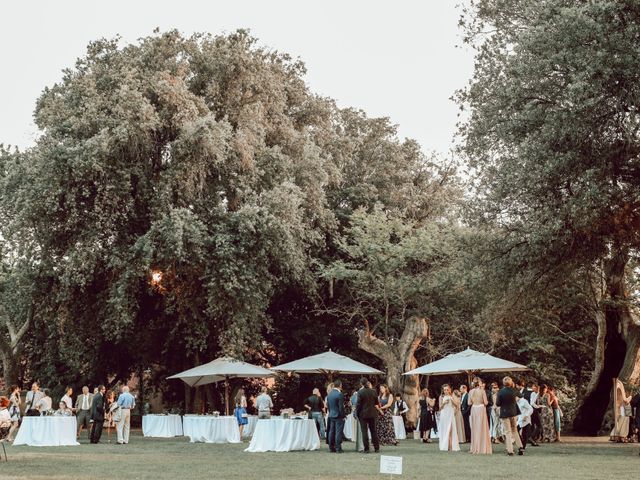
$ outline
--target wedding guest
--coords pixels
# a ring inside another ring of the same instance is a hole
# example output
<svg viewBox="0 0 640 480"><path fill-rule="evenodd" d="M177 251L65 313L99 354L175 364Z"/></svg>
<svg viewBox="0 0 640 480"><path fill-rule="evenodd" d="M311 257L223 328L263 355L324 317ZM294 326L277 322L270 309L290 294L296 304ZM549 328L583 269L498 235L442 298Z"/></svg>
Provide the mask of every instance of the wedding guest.
<svg viewBox="0 0 640 480"><path fill-rule="evenodd" d="M559 406L559 401L554 389L550 387L549 392L549 400L553 415L554 421L554 427L555 437L554 442L560 442L561 440L560 436L561 432L561 420L562 414L561 410Z"/></svg>
<svg viewBox="0 0 640 480"><path fill-rule="evenodd" d="M105 409L104 394L106 390L104 385L97 386L97 393L91 396L92 398L90 412L90 416L93 426L90 433L90 441L93 445L99 443L101 437L105 419ZM111 392L112 404L117 405L116 401L113 401L115 393ZM88 393L88 387L87 389L87 395Z"/></svg>
<svg viewBox="0 0 640 480"><path fill-rule="evenodd" d="M452 394L451 387L446 383L442 388L442 392L439 400L440 410L440 418L438 427L439 439L439 449L442 451L460 451L456 423L455 414L456 410L455 399Z"/></svg>
<svg viewBox="0 0 640 480"><path fill-rule="evenodd" d="M20 390L19 386L15 385L11 387L11 393L9 399L10 402L9 411L11 418L11 427L7 439L9 442L13 441L13 434L19 426L21 417L20 412L21 403Z"/></svg>
<svg viewBox="0 0 640 480"><path fill-rule="evenodd" d="M77 397L75 406L78 426L77 437L79 438L83 428L85 426L90 437L90 421L92 404L94 395L89 393L89 390L88 386L82 386L82 394L78 395Z"/></svg>
<svg viewBox="0 0 640 480"><path fill-rule="evenodd" d="M393 397L387 385L383 384L379 388L379 406L380 415L377 422L378 438L381 445L397 445L398 443L395 436L395 432L392 415Z"/></svg>
<svg viewBox="0 0 640 480"><path fill-rule="evenodd" d="M247 401L244 390L243 388L240 388L237 393L235 399L235 405L234 414L237 420L239 428L240 437L242 440L244 426L248 424Z"/></svg>
<svg viewBox="0 0 640 480"><path fill-rule="evenodd" d="M325 424L324 419L323 408L324 402L320 395L320 390L317 388L313 388L312 395L307 398L305 402L305 407L308 411L310 415L311 419L315 420L316 427L321 439L325 439Z"/></svg>
<svg viewBox="0 0 640 480"><path fill-rule="evenodd" d="M114 417L114 412L118 406L115 397L115 392L111 389L106 395L106 400L104 403L105 423L108 429L115 428L116 423Z"/></svg>
<svg viewBox="0 0 640 480"><path fill-rule="evenodd" d="M44 415L48 413L48 412L52 410L52 400L49 394L48 389L44 389L42 398L38 402L35 406L36 410L41 414L39 415Z"/></svg>
<svg viewBox="0 0 640 480"><path fill-rule="evenodd" d="M11 416L9 411L9 407L11 403L9 399L5 396L0 396L0 428L6 432L11 429Z"/></svg>
<svg viewBox="0 0 640 480"><path fill-rule="evenodd" d="M486 407L488 403L486 392L482 383L479 378L475 378L472 383L472 389L468 397L468 404L470 408L470 453L475 454L492 454L491 440L489 432L489 426L487 422L487 418Z"/></svg>
<svg viewBox="0 0 640 480"><path fill-rule="evenodd" d="M71 416L73 415L72 411L68 406L66 402L61 400L59 403L59 408L54 412L54 416Z"/></svg>
<svg viewBox="0 0 640 480"><path fill-rule="evenodd" d="M375 391L371 387L371 383L365 378L361 378L361 388L358 392L357 409L356 413L362 432L362 437L364 453L369 453L370 449L369 437L371 437L375 453L379 451L380 445L377 430L377 418L379 414L379 410L380 404Z"/></svg>
<svg viewBox="0 0 640 480"><path fill-rule="evenodd" d="M524 379L519 379L516 386L526 403L526 406L520 408L521 415L518 418L518 427L523 445L523 449L526 449L527 443L531 443L532 446L538 446L533 437L533 415L535 411L530 399L535 398L533 390L527 388ZM528 415L524 415L523 409L530 412ZM521 425L526 419L526 428ZM521 402L518 400L518 406L521 407Z"/></svg>
<svg viewBox="0 0 640 480"><path fill-rule="evenodd" d="M407 427L406 413L410 410L407 404L404 400L403 401L400 393L396 393L394 402L393 407L393 416L401 416L406 430Z"/></svg>
<svg viewBox="0 0 640 480"><path fill-rule="evenodd" d="M466 437L464 427L464 422L463 417L461 411L461 392L457 389L453 391L453 395L455 407L455 420L457 432L459 443L466 443Z"/></svg>
<svg viewBox="0 0 640 480"><path fill-rule="evenodd" d="M117 439L117 444L128 444L129 441L130 431L131 410L135 407L135 399L128 389L130 388L126 385L122 387L122 391L118 398L117 403L121 410L121 416L120 421L116 423Z"/></svg>
<svg viewBox="0 0 640 480"><path fill-rule="evenodd" d="M542 428L541 434L543 442L551 442L554 438L554 415L551 406L549 395L548 386L544 383L540 388L538 400L540 407L540 412Z"/></svg>
<svg viewBox="0 0 640 480"><path fill-rule="evenodd" d="M62 397L60 401L65 403L66 407L71 411L73 410L73 404L72 397L73 391L72 387L68 386L65 390L65 395Z"/></svg>
<svg viewBox="0 0 640 480"><path fill-rule="evenodd" d="M519 435L517 431L517 421L518 413L517 400L520 394L514 387L514 382L509 376L503 378L503 387L497 394L496 404L500 409L500 417L505 437L505 443L508 456L514 456L513 445L514 441L518 449L518 455L524 455L524 449Z"/></svg>
<svg viewBox="0 0 640 480"><path fill-rule="evenodd" d="M328 406L327 402L328 396L332 390L334 386L335 385L331 382L327 384L326 389L326 394L324 404L325 411L328 411ZM326 435L326 441L325 439L327 446L329 443L330 429L331 425L327 423L325 435Z"/></svg>
<svg viewBox="0 0 640 480"><path fill-rule="evenodd" d="M522 450L525 451L530 438L531 426L531 418L533 411L533 409L528 401L523 397L518 398L517 402L518 408L520 413L517 418L518 432L521 438Z"/></svg>
<svg viewBox="0 0 640 480"><path fill-rule="evenodd" d="M499 443L503 436L502 430L502 426L499 415L500 411L499 407L496 405L497 395L499 391L499 387L497 382L492 382L491 387L491 394L488 399L492 406L490 414L490 435L493 443Z"/></svg>
<svg viewBox="0 0 640 480"><path fill-rule="evenodd" d="M267 419L271 418L271 411L273 407L273 403L271 398L268 394L268 390L266 386L261 387L261 393L256 399L255 405L258 412L258 419Z"/></svg>
<svg viewBox="0 0 640 480"><path fill-rule="evenodd" d="M538 446L538 441L541 441L542 433L542 423L540 413L541 407L539 401L539 387L537 383L533 382L531 384L531 392L529 402L533 410L531 421L531 437L530 441L532 446Z"/></svg>
<svg viewBox="0 0 640 480"><path fill-rule="evenodd" d="M460 409L462 417L464 428L464 441L461 443L466 443L470 441L470 405L468 401L469 396L468 393L468 389L467 385L463 384L459 386L461 398L460 401Z"/></svg>
<svg viewBox="0 0 640 480"><path fill-rule="evenodd" d="M39 416L40 412L37 410L36 406L44 396L44 393L40 389L38 382L33 382L31 389L26 395L25 404L25 416Z"/></svg>
<svg viewBox="0 0 640 480"><path fill-rule="evenodd" d="M435 399L430 398L429 389L423 389L419 398L419 433L423 443L430 443L430 434L435 425L435 417L434 413L435 403Z"/></svg>
<svg viewBox="0 0 640 480"><path fill-rule="evenodd" d="M328 406L329 434L329 448L331 452L338 453L342 453L342 443L345 420L344 396L341 390L342 384L340 380L335 380L333 383L333 388L327 397L326 402Z"/></svg>
<svg viewBox="0 0 640 480"><path fill-rule="evenodd" d="M350 398L350 402L352 414L355 419L357 419L357 412L356 414L357 407L358 391L354 390Z"/></svg>

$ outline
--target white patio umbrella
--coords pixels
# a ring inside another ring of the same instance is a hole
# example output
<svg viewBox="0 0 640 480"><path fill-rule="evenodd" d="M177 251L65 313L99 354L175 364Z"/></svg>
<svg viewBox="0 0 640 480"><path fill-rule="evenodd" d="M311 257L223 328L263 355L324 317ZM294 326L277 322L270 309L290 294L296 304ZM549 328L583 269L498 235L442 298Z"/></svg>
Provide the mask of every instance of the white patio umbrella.
<svg viewBox="0 0 640 480"><path fill-rule="evenodd" d="M347 357L328 350L327 352L307 357L271 368L271 370L282 372L288 372L318 374L323 374L328 376L330 380L337 374L353 374L357 375L376 374L382 374L383 372Z"/></svg>
<svg viewBox="0 0 640 480"><path fill-rule="evenodd" d="M441 375L466 373L469 378L474 374L482 372L488 373L503 372L519 372L531 370L523 365L495 357L488 354L480 352L468 348L461 352L449 355L439 360L430 363L405 373L403 375Z"/></svg>
<svg viewBox="0 0 640 480"><path fill-rule="evenodd" d="M228 357L221 357L210 362L171 376L167 377L169 379L181 379L190 386L194 387L214 383L225 380L225 409L226 415L229 415L229 379L234 378L263 378L273 376L273 372L265 368L254 365Z"/></svg>

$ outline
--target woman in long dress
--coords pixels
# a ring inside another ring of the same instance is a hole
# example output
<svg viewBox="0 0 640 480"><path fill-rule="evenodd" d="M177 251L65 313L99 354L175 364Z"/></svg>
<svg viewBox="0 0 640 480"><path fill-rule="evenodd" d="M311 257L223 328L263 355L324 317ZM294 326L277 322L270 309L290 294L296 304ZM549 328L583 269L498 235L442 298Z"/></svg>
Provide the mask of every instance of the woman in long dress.
<svg viewBox="0 0 640 480"><path fill-rule="evenodd" d="M393 397L387 385L380 385L380 394L379 398L380 408L380 416L376 424L376 428L378 435L380 445L397 445L398 443L396 439L391 408L393 405Z"/></svg>
<svg viewBox="0 0 640 480"><path fill-rule="evenodd" d="M243 388L240 388L237 393L235 399L235 405L234 414L237 420L239 427L240 438L243 439L243 432L244 426L248 424L247 405L247 401L244 390Z"/></svg>
<svg viewBox="0 0 640 480"><path fill-rule="evenodd" d="M491 440L489 432L489 426L487 418L487 412L486 407L488 404L486 393L479 378L475 378L472 383L473 388L468 396L468 403L471 407L470 412L471 441L470 449L470 453L475 454L492 454Z"/></svg>
<svg viewBox="0 0 640 480"><path fill-rule="evenodd" d="M420 413L419 427L420 437L423 443L430 443L430 434L435 425L434 406L435 408L435 398L430 398L429 389L424 389L421 393L419 401Z"/></svg>
<svg viewBox="0 0 640 480"><path fill-rule="evenodd" d="M555 427L554 416L551 406L550 397L547 385L543 384L540 388L539 401L540 407L540 415L542 426L542 442L550 442L554 440Z"/></svg>
<svg viewBox="0 0 640 480"><path fill-rule="evenodd" d="M456 426L458 437L460 443L465 443L467 442L464 426L464 420L461 411L461 393L457 388L453 393L453 397L455 401L456 412L455 413Z"/></svg>
<svg viewBox="0 0 640 480"><path fill-rule="evenodd" d="M442 388L442 394L439 401L440 409L440 417L438 429L439 437L439 449L442 451L460 451L455 418L455 400L452 394L451 387L446 383Z"/></svg>
<svg viewBox="0 0 640 480"><path fill-rule="evenodd" d="M497 382L492 382L491 387L491 396L492 400L491 404L490 425L490 435L492 443L499 443L503 435L502 430L502 424L499 417L499 407L496 405L497 395L499 391L499 387Z"/></svg>

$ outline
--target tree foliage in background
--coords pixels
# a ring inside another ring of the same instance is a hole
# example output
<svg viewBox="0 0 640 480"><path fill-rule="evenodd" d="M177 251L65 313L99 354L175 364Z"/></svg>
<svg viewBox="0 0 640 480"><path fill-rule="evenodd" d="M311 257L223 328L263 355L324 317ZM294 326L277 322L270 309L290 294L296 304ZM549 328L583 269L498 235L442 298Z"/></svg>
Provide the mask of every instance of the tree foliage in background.
<svg viewBox="0 0 640 480"><path fill-rule="evenodd" d="M579 432L596 433L607 407L613 376L637 383L640 373L639 351L640 329L628 292L629 263L637 255L640 244L640 157L639 118L640 80L640 8L635 2L621 1L586 2L567 0L543 2L481 0L471 3L470 14L462 20L469 41L477 47L476 69L469 87L459 95L459 101L470 113L462 126L464 151L474 172L474 225L492 232L495 240L490 253L513 289L553 293L543 304L555 297L559 307L571 305L559 278L570 278L578 273L589 282L587 306L598 331L594 352L594 370L574 425Z"/></svg>

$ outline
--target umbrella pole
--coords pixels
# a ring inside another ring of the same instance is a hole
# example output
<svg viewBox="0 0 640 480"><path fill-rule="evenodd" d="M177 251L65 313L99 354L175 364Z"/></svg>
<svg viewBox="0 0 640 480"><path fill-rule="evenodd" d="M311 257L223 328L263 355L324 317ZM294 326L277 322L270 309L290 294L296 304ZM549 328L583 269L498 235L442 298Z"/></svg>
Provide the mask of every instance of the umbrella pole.
<svg viewBox="0 0 640 480"><path fill-rule="evenodd" d="M228 376L225 376L225 415L229 416L229 380Z"/></svg>

